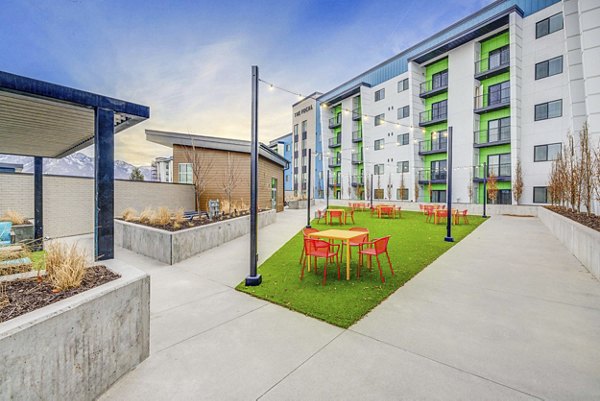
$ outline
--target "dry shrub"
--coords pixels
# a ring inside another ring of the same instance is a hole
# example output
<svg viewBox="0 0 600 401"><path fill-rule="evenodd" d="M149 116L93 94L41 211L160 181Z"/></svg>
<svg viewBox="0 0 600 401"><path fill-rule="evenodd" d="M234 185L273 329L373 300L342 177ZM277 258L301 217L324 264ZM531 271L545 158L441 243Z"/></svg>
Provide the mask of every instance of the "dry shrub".
<svg viewBox="0 0 600 401"><path fill-rule="evenodd" d="M0 310L9 305L10 301L9 300L6 289L6 283L0 282Z"/></svg>
<svg viewBox="0 0 600 401"><path fill-rule="evenodd" d="M171 220L171 215L167 207L159 207L153 215L151 220L151 224L154 225L161 226L165 226L169 224Z"/></svg>
<svg viewBox="0 0 600 401"><path fill-rule="evenodd" d="M20 225L28 223L28 222L24 217L23 215L16 211L12 210L8 210L0 217L0 221L9 221L14 225Z"/></svg>
<svg viewBox="0 0 600 401"><path fill-rule="evenodd" d="M174 219L173 224L173 228L177 230L181 228L182 226L188 222L184 215L184 208L180 208L175 211L173 219Z"/></svg>
<svg viewBox="0 0 600 401"><path fill-rule="evenodd" d="M33 270L33 263L30 261L29 263L25 263L4 265L0 265L0 276L21 273L27 272ZM4 261L28 258L31 260L31 252L27 246L23 246L21 250L13 251L0 251L0 262Z"/></svg>
<svg viewBox="0 0 600 401"><path fill-rule="evenodd" d="M144 224L150 224L153 218L154 213L152 209L150 207L146 207L140 214L139 217L139 221Z"/></svg>
<svg viewBox="0 0 600 401"><path fill-rule="evenodd" d="M128 208L123 211L122 216L123 220L130 222L139 220L138 219L137 214L137 212L135 209L131 208Z"/></svg>
<svg viewBox="0 0 600 401"><path fill-rule="evenodd" d="M68 246L65 244L53 242L46 247L45 263L47 276L54 288L59 291L63 291L69 289L79 287L85 275L86 271L87 256L85 252L79 250L75 244Z"/></svg>

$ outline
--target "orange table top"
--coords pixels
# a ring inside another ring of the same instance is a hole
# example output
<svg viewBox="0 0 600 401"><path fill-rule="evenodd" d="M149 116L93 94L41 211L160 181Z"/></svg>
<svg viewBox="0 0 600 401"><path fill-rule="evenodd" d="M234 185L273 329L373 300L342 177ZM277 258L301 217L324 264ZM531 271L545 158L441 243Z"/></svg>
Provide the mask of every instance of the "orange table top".
<svg viewBox="0 0 600 401"><path fill-rule="evenodd" d="M368 232L355 231L335 229L331 229L312 233L308 235L309 237L322 238L342 240L347 240L361 236L365 235Z"/></svg>

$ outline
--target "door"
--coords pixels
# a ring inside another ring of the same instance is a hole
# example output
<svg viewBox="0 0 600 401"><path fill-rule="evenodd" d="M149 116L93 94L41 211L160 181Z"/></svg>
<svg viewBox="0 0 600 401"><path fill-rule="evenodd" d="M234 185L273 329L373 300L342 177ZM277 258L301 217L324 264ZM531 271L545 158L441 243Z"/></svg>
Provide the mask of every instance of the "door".
<svg viewBox="0 0 600 401"><path fill-rule="evenodd" d="M276 178L272 178L271 183L271 208L277 210L277 184L278 180Z"/></svg>

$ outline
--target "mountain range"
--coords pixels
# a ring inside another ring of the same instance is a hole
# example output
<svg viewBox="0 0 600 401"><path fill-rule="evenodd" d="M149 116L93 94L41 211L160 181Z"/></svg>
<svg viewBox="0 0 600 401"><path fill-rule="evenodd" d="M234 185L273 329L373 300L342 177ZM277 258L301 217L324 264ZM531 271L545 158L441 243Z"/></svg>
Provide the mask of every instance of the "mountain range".
<svg viewBox="0 0 600 401"><path fill-rule="evenodd" d="M60 159L54 159L44 158L44 174L72 176L87 177L93 177L94 173L94 159L80 152L78 152ZM6 155L0 155L0 163L10 163L23 164L23 173L33 173L33 157ZM121 160L114 161L115 169L115 179L129 179L131 172L136 166ZM144 177L145 181L152 181L151 166L141 166L139 167Z"/></svg>

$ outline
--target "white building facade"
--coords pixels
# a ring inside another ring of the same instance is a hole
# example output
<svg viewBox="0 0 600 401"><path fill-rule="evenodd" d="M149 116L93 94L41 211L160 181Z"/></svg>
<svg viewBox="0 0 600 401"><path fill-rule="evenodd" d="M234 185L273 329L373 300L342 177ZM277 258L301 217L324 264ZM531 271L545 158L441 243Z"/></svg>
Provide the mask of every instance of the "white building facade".
<svg viewBox="0 0 600 401"><path fill-rule="evenodd" d="M173 182L173 156L169 157L158 157L153 160L152 165L152 180L162 182Z"/></svg>

